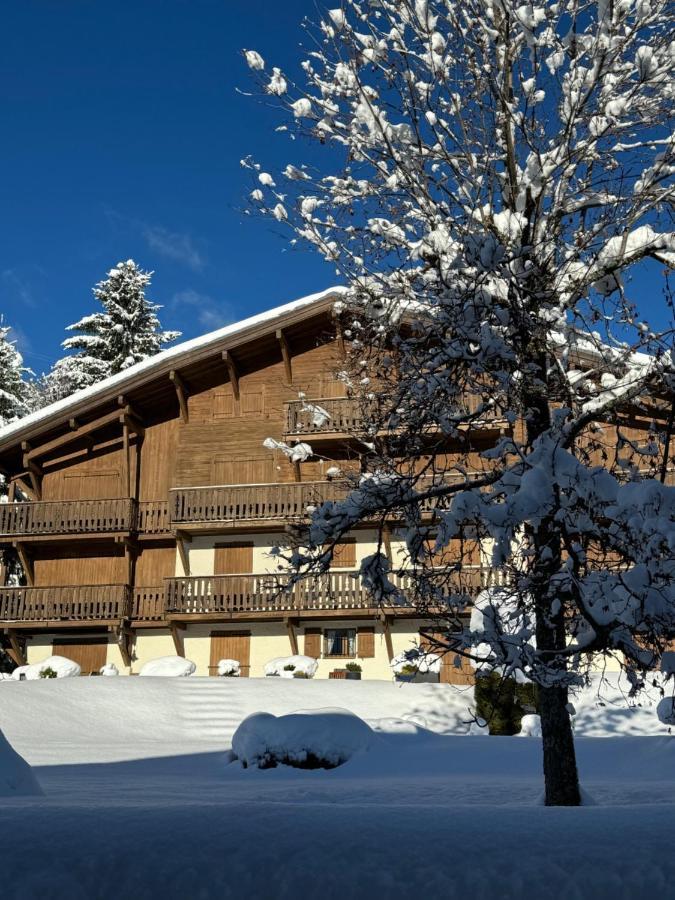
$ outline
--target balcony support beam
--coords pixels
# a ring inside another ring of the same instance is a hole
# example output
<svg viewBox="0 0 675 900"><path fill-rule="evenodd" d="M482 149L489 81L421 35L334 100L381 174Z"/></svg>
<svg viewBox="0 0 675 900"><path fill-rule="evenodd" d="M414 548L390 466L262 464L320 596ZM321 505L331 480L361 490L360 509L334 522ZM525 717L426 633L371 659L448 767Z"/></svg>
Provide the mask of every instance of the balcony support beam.
<svg viewBox="0 0 675 900"><path fill-rule="evenodd" d="M23 644L16 633L13 629L6 629L6 634L10 644L8 651L9 655L18 666L26 665L27 661Z"/></svg>
<svg viewBox="0 0 675 900"><path fill-rule="evenodd" d="M390 626L390 617L383 612L381 612L380 617L382 625L386 649L389 661L391 662L394 657L394 653L393 644Z"/></svg>
<svg viewBox="0 0 675 900"><path fill-rule="evenodd" d="M129 626L123 624L113 630L116 636L119 649L125 666L130 667L132 663L132 645L134 633Z"/></svg>
<svg viewBox="0 0 675 900"><path fill-rule="evenodd" d="M176 652L178 656L185 658L184 637L184 632L186 629L186 624L173 621L170 624L170 629Z"/></svg>
<svg viewBox="0 0 675 900"><path fill-rule="evenodd" d="M287 383L291 385L293 381L292 368L292 356L288 342L283 330L279 329L276 332L276 338L279 343L284 364Z"/></svg>
<svg viewBox="0 0 675 900"><path fill-rule="evenodd" d="M189 393L185 383L177 371L173 370L169 373L170 379L174 385L178 399L182 421L187 425L189 422L189 418L188 399Z"/></svg>
<svg viewBox="0 0 675 900"><path fill-rule="evenodd" d="M391 529L389 523L385 521L382 527L382 537L386 556L390 563L392 562L391 533Z"/></svg>
<svg viewBox="0 0 675 900"><path fill-rule="evenodd" d="M13 545L16 551L25 574L29 587L33 587L35 583L33 562L29 556L23 543L19 542L13 542Z"/></svg>
<svg viewBox="0 0 675 900"><path fill-rule="evenodd" d="M239 380L239 373L235 362L230 352L226 350L222 352L222 358L227 368L229 379L232 385L234 398L237 403L240 399Z"/></svg>
<svg viewBox="0 0 675 900"><path fill-rule="evenodd" d="M295 656L299 654L296 628L297 620L290 618L285 618L285 623L289 639L291 654Z"/></svg>
<svg viewBox="0 0 675 900"><path fill-rule="evenodd" d="M192 540L191 535L183 531L176 531L176 540L180 558L186 576L191 576L190 567L189 550L187 546Z"/></svg>

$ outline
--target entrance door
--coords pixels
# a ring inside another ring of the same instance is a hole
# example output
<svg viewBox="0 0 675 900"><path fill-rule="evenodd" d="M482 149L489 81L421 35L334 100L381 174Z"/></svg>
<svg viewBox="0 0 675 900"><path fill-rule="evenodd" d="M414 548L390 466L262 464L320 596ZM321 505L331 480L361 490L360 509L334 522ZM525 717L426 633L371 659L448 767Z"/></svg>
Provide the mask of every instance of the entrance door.
<svg viewBox="0 0 675 900"><path fill-rule="evenodd" d="M66 640L54 641L52 648L53 654L67 658L80 665L82 675L88 675L92 672L98 672L106 662L108 642L106 636L90 638L82 638L74 640Z"/></svg>
<svg viewBox="0 0 675 900"><path fill-rule="evenodd" d="M250 632L236 631L220 631L211 633L211 642L209 675L218 675L218 662L223 659L237 660L240 664L240 675L248 678L250 669Z"/></svg>
<svg viewBox="0 0 675 900"><path fill-rule="evenodd" d="M471 685L475 683L475 671L469 660L450 650L441 656L441 664L439 678L439 682L460 685ZM422 650L429 649L431 653L440 654L440 649L432 646L430 641L425 639L425 635L420 634L420 646ZM440 634L439 638L444 637Z"/></svg>

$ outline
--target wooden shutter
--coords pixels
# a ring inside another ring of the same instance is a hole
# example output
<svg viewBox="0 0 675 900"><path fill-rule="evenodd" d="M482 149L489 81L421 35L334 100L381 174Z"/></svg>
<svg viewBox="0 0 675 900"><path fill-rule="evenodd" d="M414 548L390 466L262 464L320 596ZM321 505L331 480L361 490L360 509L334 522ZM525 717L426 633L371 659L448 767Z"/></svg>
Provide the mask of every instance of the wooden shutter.
<svg viewBox="0 0 675 900"><path fill-rule="evenodd" d="M236 414L235 401L231 385L225 385L218 390L213 397L213 414L215 419L228 418L232 417Z"/></svg>
<svg viewBox="0 0 675 900"><path fill-rule="evenodd" d="M229 574L247 574L253 572L253 542L231 542L216 544L214 556L214 575Z"/></svg>
<svg viewBox="0 0 675 900"><path fill-rule="evenodd" d="M450 650L441 656L441 666L439 678L441 683L464 685L471 685L475 683L475 671L469 660ZM431 652L437 655L441 655L442 651L441 647L434 646L427 636L420 633L420 648ZM439 635L439 639L443 639L444 635Z"/></svg>
<svg viewBox="0 0 675 900"><path fill-rule="evenodd" d="M82 675L88 675L92 672L98 672L106 662L108 642L106 636L88 639L83 638L77 641L56 640L51 647L53 655L62 656L75 662L80 665Z"/></svg>
<svg viewBox="0 0 675 900"><path fill-rule="evenodd" d="M218 662L222 659L230 659L237 660L240 664L240 675L248 678L250 670L250 647L251 633L247 631L220 631L211 633L210 662L209 675L218 675Z"/></svg>
<svg viewBox="0 0 675 900"><path fill-rule="evenodd" d="M69 473L64 475L63 482L63 497L58 499L74 500L81 499L110 499L120 497L120 476L117 470L104 471L87 473Z"/></svg>
<svg viewBox="0 0 675 900"><path fill-rule="evenodd" d="M356 567L355 540L351 539L339 543L335 545L333 556L331 563L331 568L348 568L353 569Z"/></svg>
<svg viewBox="0 0 675 900"><path fill-rule="evenodd" d="M357 655L361 658L371 658L375 656L375 631L374 627L364 627L357 628Z"/></svg>
<svg viewBox="0 0 675 900"><path fill-rule="evenodd" d="M263 395L262 391L247 391L241 394L241 409L242 415L252 416L253 417L262 415L264 406L263 399Z"/></svg>
<svg viewBox="0 0 675 900"><path fill-rule="evenodd" d="M322 632L320 628L305 628L304 637L304 655L319 659L321 655L321 642Z"/></svg>

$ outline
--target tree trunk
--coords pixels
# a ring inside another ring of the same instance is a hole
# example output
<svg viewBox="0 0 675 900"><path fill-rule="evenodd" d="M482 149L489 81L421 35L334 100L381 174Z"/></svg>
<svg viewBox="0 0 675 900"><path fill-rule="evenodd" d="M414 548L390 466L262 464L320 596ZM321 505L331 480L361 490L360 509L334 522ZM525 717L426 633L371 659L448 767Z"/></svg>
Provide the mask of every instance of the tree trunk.
<svg viewBox="0 0 675 900"><path fill-rule="evenodd" d="M567 664L563 653L566 646L565 611L564 598L558 596L552 587L554 577L560 570L562 562L562 544L560 531L553 513L528 533L533 545L533 564L530 576L530 589L534 602L537 649L548 662L549 667L563 674ZM581 803L575 748L568 707L568 687L554 684L538 686L539 709L542 731L545 804L551 806L577 806ZM538 370L533 389L525 392L527 435L529 447L550 427L550 412L547 393L545 356L537 357L533 355ZM555 683L555 671L550 674Z"/></svg>

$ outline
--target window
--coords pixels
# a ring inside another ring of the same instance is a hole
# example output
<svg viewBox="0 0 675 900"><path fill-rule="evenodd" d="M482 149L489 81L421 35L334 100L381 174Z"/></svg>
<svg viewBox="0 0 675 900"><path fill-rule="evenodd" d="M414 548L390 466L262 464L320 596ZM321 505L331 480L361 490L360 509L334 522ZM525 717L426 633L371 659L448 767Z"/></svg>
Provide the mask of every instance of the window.
<svg viewBox="0 0 675 900"><path fill-rule="evenodd" d="M356 657L356 629L326 629L324 633L324 657Z"/></svg>

